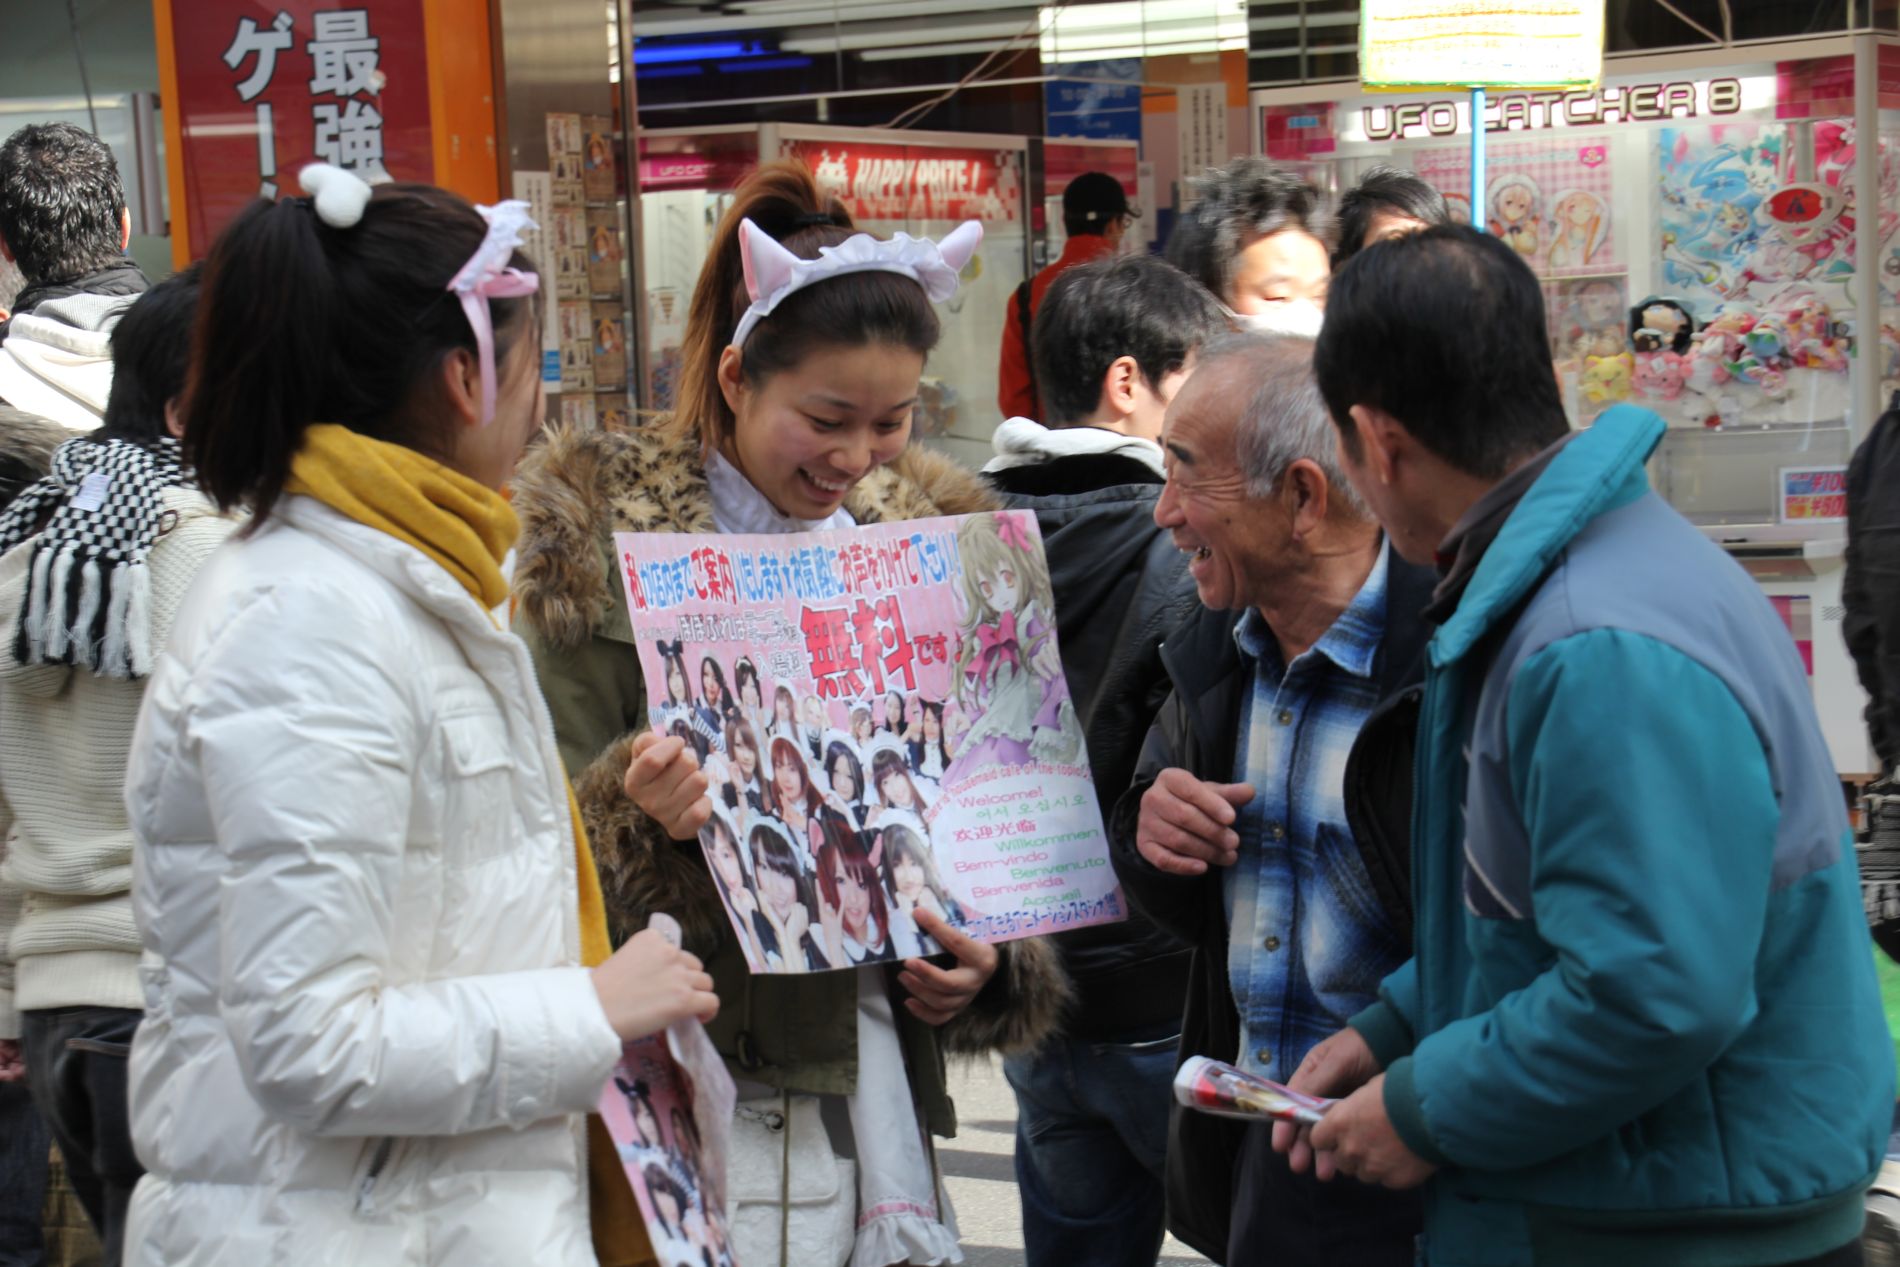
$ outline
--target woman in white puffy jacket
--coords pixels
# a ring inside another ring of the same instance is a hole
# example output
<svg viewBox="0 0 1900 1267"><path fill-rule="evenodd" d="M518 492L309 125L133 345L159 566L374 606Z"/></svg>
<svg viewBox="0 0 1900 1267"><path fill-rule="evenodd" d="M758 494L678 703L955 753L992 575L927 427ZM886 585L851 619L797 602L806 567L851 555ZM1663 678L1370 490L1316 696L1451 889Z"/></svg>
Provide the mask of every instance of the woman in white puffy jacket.
<svg viewBox="0 0 1900 1267"><path fill-rule="evenodd" d="M649 931L608 958L597 888L526 650L495 616L516 522L499 489L541 414L532 266L515 251L521 205L485 210L427 186L368 187L334 168L305 174L314 198L251 206L218 241L207 264L184 442L207 492L221 505L250 507L256 527L211 558L184 604L145 696L125 791L136 837L133 902L144 945L144 1021L131 1052L132 1135L148 1172L132 1200L125 1261L142 1265L595 1264L598 1235L589 1223L585 1114L595 1103L625 1040L717 1007L699 963Z"/></svg>

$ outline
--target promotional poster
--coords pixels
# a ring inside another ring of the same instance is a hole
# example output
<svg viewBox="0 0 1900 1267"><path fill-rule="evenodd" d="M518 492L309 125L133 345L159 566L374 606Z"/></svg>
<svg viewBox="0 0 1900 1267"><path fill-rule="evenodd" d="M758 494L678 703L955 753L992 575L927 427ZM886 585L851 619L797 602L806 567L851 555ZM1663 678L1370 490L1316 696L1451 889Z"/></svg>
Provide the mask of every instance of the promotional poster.
<svg viewBox="0 0 1900 1267"><path fill-rule="evenodd" d="M780 973L840 969L939 951L914 918L921 907L978 941L997 942L1125 918L1125 900L1113 872L1080 726L1061 668L1047 563L1033 514L1002 512L782 536L619 534L615 540L655 731L690 742L711 777L715 814L700 838L736 933L754 971Z"/></svg>

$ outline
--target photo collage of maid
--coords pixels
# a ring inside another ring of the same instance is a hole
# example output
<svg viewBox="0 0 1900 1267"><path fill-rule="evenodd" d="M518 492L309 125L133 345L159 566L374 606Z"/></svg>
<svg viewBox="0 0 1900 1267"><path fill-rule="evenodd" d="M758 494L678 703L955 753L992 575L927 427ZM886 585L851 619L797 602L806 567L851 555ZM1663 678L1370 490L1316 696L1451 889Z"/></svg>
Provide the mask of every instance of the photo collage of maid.
<svg viewBox="0 0 1900 1267"><path fill-rule="evenodd" d="M766 973L826 971L937 953L943 948L914 918L923 910L978 940L994 941L1123 917L1076 715L1061 669L1047 569L1033 515L1007 513L786 536L701 538L625 533L618 540L654 729L688 742L709 777L715 814L700 835L707 861L751 968Z"/></svg>
<svg viewBox="0 0 1900 1267"><path fill-rule="evenodd" d="M724 1195L724 1157L714 1143L704 1138L695 1104L696 1086L688 1065L674 1059L664 1035L627 1044L598 1107L638 1203L657 1261L664 1267L735 1267ZM719 1065L702 1032L698 1041L705 1046L703 1073Z"/></svg>

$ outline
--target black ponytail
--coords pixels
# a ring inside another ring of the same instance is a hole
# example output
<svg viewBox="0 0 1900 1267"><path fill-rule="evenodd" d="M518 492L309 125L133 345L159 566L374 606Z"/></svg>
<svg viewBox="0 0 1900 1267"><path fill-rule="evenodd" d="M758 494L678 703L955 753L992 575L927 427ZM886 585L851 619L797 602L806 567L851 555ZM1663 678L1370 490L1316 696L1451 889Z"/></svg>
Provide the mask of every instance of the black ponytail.
<svg viewBox="0 0 1900 1267"><path fill-rule="evenodd" d="M430 186L394 184L377 187L357 225L340 229L324 224L304 198L254 203L219 237L206 260L185 413L185 450L207 494L225 509L248 505L261 523L278 500L309 425L326 421L445 460L453 450L453 424L438 395L440 361L458 348L476 353L474 334L447 284L483 242L487 223L466 199ZM534 328L535 298L490 300L498 369L507 364L519 338ZM535 266L517 251L512 265L531 273Z"/></svg>

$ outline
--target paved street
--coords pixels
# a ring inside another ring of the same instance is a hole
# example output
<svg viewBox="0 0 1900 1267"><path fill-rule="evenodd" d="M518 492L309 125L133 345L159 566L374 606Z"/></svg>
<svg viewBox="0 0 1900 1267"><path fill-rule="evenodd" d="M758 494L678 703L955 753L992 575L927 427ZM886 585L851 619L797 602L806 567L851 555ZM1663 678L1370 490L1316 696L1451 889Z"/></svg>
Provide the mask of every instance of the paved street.
<svg viewBox="0 0 1900 1267"><path fill-rule="evenodd" d="M940 1158L960 1225L966 1264L972 1267L1020 1267L1023 1262L1021 1217L1012 1163L1016 1105L997 1062L970 1062L952 1066L952 1089L960 1119L957 1139L940 1143ZM1199 1264L1205 1267L1208 1261L1170 1238L1158 1262L1173 1267Z"/></svg>

